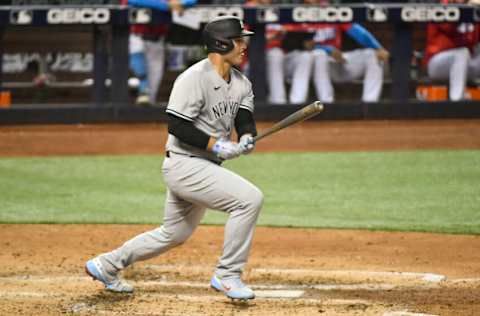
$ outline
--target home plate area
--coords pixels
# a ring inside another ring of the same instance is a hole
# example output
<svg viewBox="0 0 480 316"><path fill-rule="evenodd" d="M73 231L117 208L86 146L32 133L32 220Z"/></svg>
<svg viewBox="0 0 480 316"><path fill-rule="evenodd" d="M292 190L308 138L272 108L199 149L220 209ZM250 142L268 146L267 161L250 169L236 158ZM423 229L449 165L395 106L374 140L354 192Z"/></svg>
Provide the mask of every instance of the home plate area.
<svg viewBox="0 0 480 316"><path fill-rule="evenodd" d="M60 313L84 315L290 315L367 315L394 316L420 316L449 315L441 312L446 297L453 296L480 288L480 279L456 279L449 280L443 276L427 273L378 272L366 271L330 271L302 269L251 269L245 272L245 280L255 291L256 299L247 301L233 301L210 289L208 279L210 268L198 266L140 265L124 271L123 277L135 286L134 294L121 294L104 291L102 284L82 275L20 276L0 277L0 314L32 315L54 315Z"/></svg>

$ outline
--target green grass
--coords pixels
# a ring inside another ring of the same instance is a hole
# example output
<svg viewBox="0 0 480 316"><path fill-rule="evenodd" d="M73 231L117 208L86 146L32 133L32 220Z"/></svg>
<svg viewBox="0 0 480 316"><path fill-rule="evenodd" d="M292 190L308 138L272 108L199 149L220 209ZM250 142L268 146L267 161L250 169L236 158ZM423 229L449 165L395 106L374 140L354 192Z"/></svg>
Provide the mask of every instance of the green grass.
<svg viewBox="0 0 480 316"><path fill-rule="evenodd" d="M363 153L293 153L255 154L228 162L226 166L255 183L265 193L265 205L259 220L259 225L280 226L350 228L415 231L425 231L480 234L480 151L413 151L409 152ZM0 158L0 222L7 223L162 223L165 188L161 173L162 158L158 156L104 156L100 157ZM207 224L220 224L225 222L226 215L219 212L208 212L203 222Z"/></svg>

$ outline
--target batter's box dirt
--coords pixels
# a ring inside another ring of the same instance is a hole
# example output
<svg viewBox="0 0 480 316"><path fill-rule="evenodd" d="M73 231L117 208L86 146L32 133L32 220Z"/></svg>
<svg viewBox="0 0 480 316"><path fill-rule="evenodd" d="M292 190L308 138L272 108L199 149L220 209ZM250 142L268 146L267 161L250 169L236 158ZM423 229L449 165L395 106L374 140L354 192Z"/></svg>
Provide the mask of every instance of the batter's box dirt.
<svg viewBox="0 0 480 316"><path fill-rule="evenodd" d="M120 295L106 292L99 282L95 282L84 274L84 263L92 256L120 245L131 236L153 228L149 225L0 225L0 315L43 315L48 316L64 314L81 315L331 315L381 315L397 312L433 315L475 315L480 309L480 240L477 236L332 230L265 228L257 228L251 256L244 277L254 290L266 294L246 303L233 302L209 288L208 284L222 246L223 227L201 226L186 244L162 256L136 264L122 275L137 287L133 295ZM380 241L383 246L372 252L367 245ZM397 248L405 249L404 256L394 256ZM285 293L301 293L297 296L284 297ZM276 291L282 295L272 296Z"/></svg>
<svg viewBox="0 0 480 316"><path fill-rule="evenodd" d="M25 277L0 277L0 297L2 314L7 315L15 314L24 315L51 315L61 313L114 315L271 315L286 315L290 313L300 313L300 315L316 315L320 313L326 315L382 315L396 310L421 309L416 305L453 305L457 308L463 303L457 299L462 298L468 301L477 299L471 292L480 285L478 281L472 281L470 286L466 286L467 280L461 283L448 281L419 285L397 285L392 289L363 289L360 283L356 289L352 284L348 289L334 284L330 290L319 290L308 284L304 284L303 290L298 290L299 286L291 285L292 290L275 290L279 287L288 288L288 285L264 285L252 284L254 289L260 288L269 290L258 290L259 296L254 301L244 302L232 301L208 288L208 282L161 281L133 282L136 287L135 294L121 294L105 291L99 283L92 282L88 277L76 276L53 276L46 275ZM452 294L456 298L449 298ZM283 279L277 281L284 283Z"/></svg>

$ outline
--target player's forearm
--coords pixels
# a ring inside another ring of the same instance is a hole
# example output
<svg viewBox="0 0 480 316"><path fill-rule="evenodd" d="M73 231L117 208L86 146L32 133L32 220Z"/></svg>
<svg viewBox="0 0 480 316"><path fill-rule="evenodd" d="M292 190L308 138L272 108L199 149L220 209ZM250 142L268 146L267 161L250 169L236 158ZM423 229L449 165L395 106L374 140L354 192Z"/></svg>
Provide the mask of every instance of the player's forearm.
<svg viewBox="0 0 480 316"><path fill-rule="evenodd" d="M239 140L242 135L247 134L251 134L252 136L256 136L257 134L256 125L253 116L252 112L248 110L240 108L235 119L235 126L238 136Z"/></svg>
<svg viewBox="0 0 480 316"><path fill-rule="evenodd" d="M213 151L213 147L215 144L217 140L216 138L210 137L208 142L206 148L208 151Z"/></svg>
<svg viewBox="0 0 480 316"><path fill-rule="evenodd" d="M183 7L189 7L193 6L197 4L197 0L182 0L181 3Z"/></svg>
<svg viewBox="0 0 480 316"><path fill-rule="evenodd" d="M139 7L149 8L164 11L169 11L169 6L168 1L162 0L128 0L128 4L132 6Z"/></svg>
<svg viewBox="0 0 480 316"><path fill-rule="evenodd" d="M332 51L336 48L330 45L325 45L317 44L313 47L316 49L324 50L327 54L331 54L332 52Z"/></svg>
<svg viewBox="0 0 480 316"><path fill-rule="evenodd" d="M365 47L377 49L381 48L382 46L377 40L370 32L360 25L355 23L353 23L351 28L347 31L347 34L360 44Z"/></svg>
<svg viewBox="0 0 480 316"><path fill-rule="evenodd" d="M169 11L170 9L169 1L167 0L128 0L128 4L132 6L149 8L164 11ZM183 7L189 7L195 5L197 2L197 0L181 0L180 3Z"/></svg>
<svg viewBox="0 0 480 316"><path fill-rule="evenodd" d="M192 122L183 119L171 114L168 114L168 132L178 138L182 142L200 149L210 149L210 142L213 138L206 134L202 131L195 127Z"/></svg>

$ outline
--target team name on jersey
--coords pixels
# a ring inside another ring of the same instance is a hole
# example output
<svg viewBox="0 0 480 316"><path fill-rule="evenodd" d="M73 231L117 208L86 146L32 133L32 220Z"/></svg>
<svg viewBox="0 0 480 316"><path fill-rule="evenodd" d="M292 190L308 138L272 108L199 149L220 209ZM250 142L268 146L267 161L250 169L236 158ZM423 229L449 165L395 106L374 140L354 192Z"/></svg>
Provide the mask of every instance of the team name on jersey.
<svg viewBox="0 0 480 316"><path fill-rule="evenodd" d="M324 28L318 29L315 34L313 40L318 43L319 42L323 42L337 38L336 37L336 29L331 27L326 27Z"/></svg>
<svg viewBox="0 0 480 316"><path fill-rule="evenodd" d="M236 101L230 100L223 100L211 108L212 113L216 120L228 114L233 117L237 112L240 104Z"/></svg>

